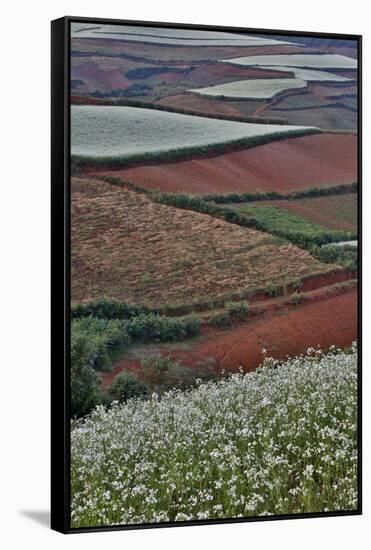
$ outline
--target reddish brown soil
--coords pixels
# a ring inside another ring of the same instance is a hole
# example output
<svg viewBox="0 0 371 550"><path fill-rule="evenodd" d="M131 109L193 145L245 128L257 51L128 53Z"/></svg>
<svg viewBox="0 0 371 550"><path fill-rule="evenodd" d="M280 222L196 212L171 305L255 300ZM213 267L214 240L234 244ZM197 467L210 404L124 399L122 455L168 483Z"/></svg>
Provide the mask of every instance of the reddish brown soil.
<svg viewBox="0 0 371 550"><path fill-rule="evenodd" d="M319 84L312 84L310 87L311 92L317 97L325 99L329 99L329 97L345 93L347 94L352 93L357 93L357 87L352 85L342 86L331 86Z"/></svg>
<svg viewBox="0 0 371 550"><path fill-rule="evenodd" d="M325 349L331 345L342 346L349 346L353 340L357 339L357 293L355 289L347 293L332 297L323 301L309 303L298 308L276 314L269 317L241 325L233 329L225 331L220 330L211 332L198 340L191 348L174 350L174 346L163 346L156 348L158 352L168 355L188 366L213 363L219 367L229 370L235 370L242 366L245 371L252 371L262 362L263 354L262 349L266 350L268 355L281 359L303 353L309 347L314 347L318 345ZM113 371L103 375L103 385L108 386L116 375L123 369L138 370L140 363L138 359L124 359L118 363Z"/></svg>
<svg viewBox="0 0 371 550"><path fill-rule="evenodd" d="M203 97L192 94L183 93L185 94L180 94L166 97L156 101L156 104L170 106L175 108L188 109L200 114L213 114L217 113L222 115L237 116L241 117L242 115L241 111L236 103L225 101L221 101L217 99ZM254 112L261 103L259 102L251 102L251 112Z"/></svg>
<svg viewBox="0 0 371 550"><path fill-rule="evenodd" d="M350 134L322 134L281 140L242 151L228 153L214 157L129 168L124 170L104 172L108 175L112 175L148 188L171 192L182 191L194 193L208 193L247 192L276 190L281 191L290 191L308 188L314 186L324 187L357 181L357 136Z"/></svg>
<svg viewBox="0 0 371 550"><path fill-rule="evenodd" d="M254 68L235 65L222 63L212 63L199 66L192 74L192 78L200 73L200 77L205 78L205 74L217 76L223 79L232 77L235 79L251 78L255 79L264 78L264 79L271 78L283 78L292 76L292 72L288 71L286 72L261 68Z"/></svg>
<svg viewBox="0 0 371 550"><path fill-rule="evenodd" d="M119 69L110 69L106 70L101 68L94 61L87 61L80 64L79 66L74 68L74 72L72 73L72 77L88 81L90 91L94 91L97 87L101 88L104 82L104 89L108 90L117 88L124 89L131 85L131 81L127 79ZM75 72L76 76L73 76Z"/></svg>

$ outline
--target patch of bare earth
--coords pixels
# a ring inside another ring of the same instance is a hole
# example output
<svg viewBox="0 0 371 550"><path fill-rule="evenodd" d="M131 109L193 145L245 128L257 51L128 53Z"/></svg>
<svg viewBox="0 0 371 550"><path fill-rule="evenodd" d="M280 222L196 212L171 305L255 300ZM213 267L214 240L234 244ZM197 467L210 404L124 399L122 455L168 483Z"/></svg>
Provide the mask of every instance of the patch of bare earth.
<svg viewBox="0 0 371 550"><path fill-rule="evenodd" d="M315 272L327 272L332 267L320 263L306 251L262 232L233 225L206 215L153 203L145 196L96 180L85 178L72 178L71 226L71 292L73 301L82 301L104 296L115 298L131 303L155 305L186 303L222 296L228 292L258 288L266 285L270 281L281 284L287 280Z"/></svg>
<svg viewBox="0 0 371 550"><path fill-rule="evenodd" d="M352 134L319 134L316 135L285 139L245 150L227 153L213 157L135 167L122 170L104 172L106 174L116 176L149 189L157 189L169 192L214 193L270 191L276 190L285 192L309 188L313 186L325 187L357 181L357 136Z"/></svg>
<svg viewBox="0 0 371 550"><path fill-rule="evenodd" d="M315 301L287 311L278 312L260 319L251 321L227 330L213 330L188 345L179 344L143 347L137 350L136 357L124 357L116 363L112 371L103 374L102 386L108 387L116 375L123 370L141 371L141 359L147 355L162 354L191 367L210 366L219 371L223 369L235 371L242 366L245 371L254 371L261 363L264 356L263 349L270 356L280 359L305 353L308 347L319 347L326 349L332 345L343 347L350 346L353 341L357 339L357 292L355 288L346 293L330 297L321 301Z"/></svg>

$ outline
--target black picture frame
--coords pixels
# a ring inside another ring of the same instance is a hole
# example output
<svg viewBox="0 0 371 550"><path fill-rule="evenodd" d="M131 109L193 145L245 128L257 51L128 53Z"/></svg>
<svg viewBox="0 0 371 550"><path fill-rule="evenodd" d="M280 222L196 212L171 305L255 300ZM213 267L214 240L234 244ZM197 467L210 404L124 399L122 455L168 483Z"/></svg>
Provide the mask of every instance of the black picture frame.
<svg viewBox="0 0 371 550"><path fill-rule="evenodd" d="M362 35L285 30L257 29L239 27L203 25L67 16L51 21L51 528L62 533L98 532L137 529L172 527L295 519L358 515L362 514L362 39ZM97 23L101 24L147 26L163 28L188 29L260 34L276 36L296 36L354 40L358 43L358 241L358 353L358 506L356 510L345 511L266 516L212 520L183 521L160 523L78 528L70 528L70 480L69 375L70 315L70 108L70 23Z"/></svg>

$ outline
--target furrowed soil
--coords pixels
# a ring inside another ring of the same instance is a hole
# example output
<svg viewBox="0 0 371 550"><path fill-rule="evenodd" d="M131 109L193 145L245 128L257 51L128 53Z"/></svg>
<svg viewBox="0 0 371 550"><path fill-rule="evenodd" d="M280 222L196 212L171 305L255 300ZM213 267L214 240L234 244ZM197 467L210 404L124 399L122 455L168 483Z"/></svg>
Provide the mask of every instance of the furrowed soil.
<svg viewBox="0 0 371 550"><path fill-rule="evenodd" d="M184 344L141 347L137 357L133 356L123 358L115 364L113 371L103 374L102 386L107 387L118 373L125 369L140 371L140 357L159 354L171 357L182 364L189 366L213 366L217 369L236 371L241 365L245 371L255 370L261 363L266 349L267 355L280 359L304 353L308 347L320 347L325 349L332 345L343 347L350 346L352 342L357 339L357 291L353 288L349 292L310 303L242 324L228 330L212 330L190 343Z"/></svg>
<svg viewBox="0 0 371 550"><path fill-rule="evenodd" d="M213 157L135 167L114 171L105 171L104 174L118 177L149 189L156 189L169 192L186 192L198 194L238 192L277 191L287 192L306 189L313 186L326 187L357 181L357 136L353 134L319 134L281 140L249 149L227 153Z"/></svg>
<svg viewBox="0 0 371 550"><path fill-rule="evenodd" d="M159 305L186 303L220 297L229 292L262 288L269 282L280 284L311 273L326 273L333 270L333 266L320 263L307 252L283 240L253 229L240 227L206 215L154 203L146 196L92 179L72 178L71 230L71 262L72 300L80 302L104 296L135 304Z"/></svg>

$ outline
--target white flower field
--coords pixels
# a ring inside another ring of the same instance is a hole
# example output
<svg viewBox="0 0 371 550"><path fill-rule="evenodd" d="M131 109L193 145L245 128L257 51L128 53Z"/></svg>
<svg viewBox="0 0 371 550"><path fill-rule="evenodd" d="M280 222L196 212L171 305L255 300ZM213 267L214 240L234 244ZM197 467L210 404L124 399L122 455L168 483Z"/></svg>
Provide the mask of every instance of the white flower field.
<svg viewBox="0 0 371 550"><path fill-rule="evenodd" d="M353 79L325 71L305 69L301 68L294 67L280 66L264 66L264 69L269 69L277 71L281 70L285 72L290 71L295 75L295 78L304 80L306 82L351 82Z"/></svg>
<svg viewBox="0 0 371 550"><path fill-rule="evenodd" d="M81 106L73 105L72 110L72 156L84 158L114 158L131 159L138 155L165 154L191 150L218 145L226 145L242 141L247 145L251 142L270 139L281 136L285 137L320 132L314 127L246 123L195 116L150 109L121 106Z"/></svg>
<svg viewBox="0 0 371 550"><path fill-rule="evenodd" d="M302 80L298 79L285 78L281 79L255 79L236 81L229 83L202 88L189 90L194 93L201 95L209 96L218 98L223 97L235 99L269 99L274 97L281 92L288 89L298 89L306 87L306 83Z"/></svg>
<svg viewBox="0 0 371 550"><path fill-rule="evenodd" d="M227 59L221 60L224 62L246 66L271 66L292 67L327 69L357 69L357 60L338 54L324 54L320 55L316 54L302 54L276 55L261 55Z"/></svg>
<svg viewBox="0 0 371 550"><path fill-rule="evenodd" d="M357 503L357 351L355 344L349 352L333 349L327 354L311 349L305 355L280 363L267 358L263 366L249 374L238 373L184 392L170 391L160 398L153 394L150 400L130 400L123 404L116 403L110 408L98 407L87 417L72 423L71 441L72 527L79 527L255 516L356 509Z"/></svg>
<svg viewBox="0 0 371 550"><path fill-rule="evenodd" d="M281 44L288 44L288 42L269 38L232 33L179 29L170 29L151 27L146 27L107 25L86 24L72 23L71 34L72 38L110 39L157 44L162 44L188 46L265 46Z"/></svg>

